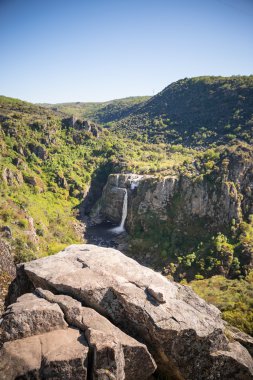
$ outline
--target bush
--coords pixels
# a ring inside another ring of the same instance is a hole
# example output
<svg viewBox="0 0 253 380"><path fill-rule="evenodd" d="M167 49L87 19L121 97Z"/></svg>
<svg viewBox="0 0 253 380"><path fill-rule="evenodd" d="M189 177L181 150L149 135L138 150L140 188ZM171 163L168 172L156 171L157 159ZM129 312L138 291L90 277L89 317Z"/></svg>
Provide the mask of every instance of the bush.
<svg viewBox="0 0 253 380"><path fill-rule="evenodd" d="M196 274L195 277L196 280L203 280L204 278L204 276L199 274Z"/></svg>

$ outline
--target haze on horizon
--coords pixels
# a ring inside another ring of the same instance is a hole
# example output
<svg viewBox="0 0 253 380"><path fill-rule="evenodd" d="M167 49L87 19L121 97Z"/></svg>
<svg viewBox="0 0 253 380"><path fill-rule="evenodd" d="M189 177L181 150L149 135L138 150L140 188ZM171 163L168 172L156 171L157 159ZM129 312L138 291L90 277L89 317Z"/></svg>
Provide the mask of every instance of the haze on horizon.
<svg viewBox="0 0 253 380"><path fill-rule="evenodd" d="M253 0L208 0L204 2L200 0L180 0L176 2L171 0L74 0L70 2L65 0L24 1L16 0L0 0L0 40L1 46L0 75L0 94L34 102L43 102L54 103L76 101L103 101L137 95L151 95L158 92L172 82L185 77L208 75L249 75L253 73Z"/></svg>

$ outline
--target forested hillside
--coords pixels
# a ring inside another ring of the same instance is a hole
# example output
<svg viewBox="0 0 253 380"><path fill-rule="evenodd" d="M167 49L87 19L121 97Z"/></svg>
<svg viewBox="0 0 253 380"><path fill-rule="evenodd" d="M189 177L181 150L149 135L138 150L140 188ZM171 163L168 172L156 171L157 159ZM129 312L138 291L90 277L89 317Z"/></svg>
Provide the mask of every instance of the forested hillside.
<svg viewBox="0 0 253 380"><path fill-rule="evenodd" d="M179 164L185 159L191 160L192 152L186 152L185 156L175 152L176 163L171 158L164 146L142 144L126 139L120 138L97 126L96 137L84 127L72 126L65 122L64 117L51 110L12 98L0 97L0 171L1 175L0 226L3 235L11 235L10 242L17 262L28 260L34 257L55 252L65 245L78 241L83 238L78 231L76 216L78 212L78 205L81 204L89 189L91 181L97 181L100 189L106 181L108 174L124 170L148 173L167 169Z"/></svg>
<svg viewBox="0 0 253 380"><path fill-rule="evenodd" d="M253 136L253 119L252 115L253 103L253 76L235 76L233 77L198 77L190 79L186 78L171 84L158 94L142 104L139 104L136 110L118 122L113 124L113 129L130 137L136 138L142 141L159 142L163 142L175 144L181 143L188 146L203 147L220 144L228 143L237 138L243 141L251 143Z"/></svg>
<svg viewBox="0 0 253 380"><path fill-rule="evenodd" d="M180 144L191 147L207 147L230 143L237 139L251 144L253 137L253 118L252 114L253 104L253 75L247 76L217 77L207 76L183 79L173 83L153 97L133 97L102 103L70 103L50 105L43 105L58 111L79 117L89 118L96 121L118 133L128 138L136 139L142 142Z"/></svg>
<svg viewBox="0 0 253 380"><path fill-rule="evenodd" d="M151 98L148 96L140 96L138 97L131 97L104 102L80 102L70 103L48 104L39 104L42 106L53 110L65 114L79 118L91 119L100 123L105 123L113 121L118 120L130 114L136 110L138 105Z"/></svg>

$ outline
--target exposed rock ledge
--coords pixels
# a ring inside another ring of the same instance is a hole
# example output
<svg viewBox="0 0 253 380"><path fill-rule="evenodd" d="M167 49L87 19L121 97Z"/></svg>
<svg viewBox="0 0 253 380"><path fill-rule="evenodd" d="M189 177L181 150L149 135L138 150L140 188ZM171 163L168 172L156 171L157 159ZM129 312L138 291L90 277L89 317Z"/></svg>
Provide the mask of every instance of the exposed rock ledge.
<svg viewBox="0 0 253 380"><path fill-rule="evenodd" d="M253 361L248 350L242 345L252 349L253 339L245 334L234 333L227 334L227 328L221 318L219 310L199 298L190 288L168 281L159 274L139 264L116 250L89 245L72 245L60 253L19 266L17 277L11 287L8 306L1 322L1 338L0 367L1 379L25 378L30 379L59 379L139 380L150 379L157 366L159 374L164 374L171 379L224 379L241 379L245 380L253 378ZM238 335L240 342L236 341Z"/></svg>

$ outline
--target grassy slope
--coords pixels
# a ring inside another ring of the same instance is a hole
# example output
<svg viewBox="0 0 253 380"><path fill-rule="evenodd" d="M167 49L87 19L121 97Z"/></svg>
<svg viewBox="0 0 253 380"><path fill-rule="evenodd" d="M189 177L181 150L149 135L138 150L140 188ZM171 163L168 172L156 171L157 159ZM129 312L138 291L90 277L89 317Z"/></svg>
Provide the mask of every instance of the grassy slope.
<svg viewBox="0 0 253 380"><path fill-rule="evenodd" d="M104 102L79 102L51 104L41 104L41 106L58 111L71 116L73 115L78 118L91 119L101 123L105 123L119 118L120 116L125 115L126 110L128 113L132 107L149 99L151 97L145 96L139 97L131 97Z"/></svg>

